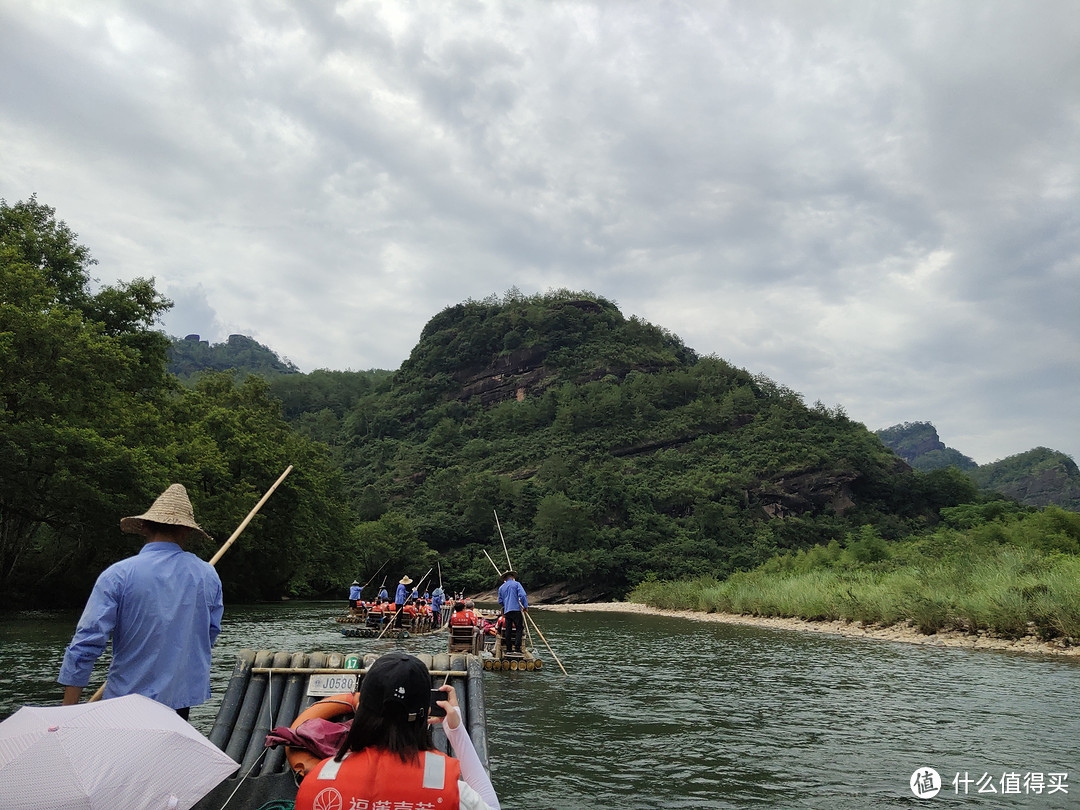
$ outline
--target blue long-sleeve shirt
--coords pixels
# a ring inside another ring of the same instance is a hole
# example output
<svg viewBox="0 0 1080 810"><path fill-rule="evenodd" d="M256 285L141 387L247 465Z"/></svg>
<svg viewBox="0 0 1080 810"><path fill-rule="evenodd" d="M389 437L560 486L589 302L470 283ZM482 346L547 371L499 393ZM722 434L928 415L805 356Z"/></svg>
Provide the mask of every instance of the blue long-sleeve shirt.
<svg viewBox="0 0 1080 810"><path fill-rule="evenodd" d="M355 601L360 599L363 588L363 586L355 585L350 586L349 599Z"/></svg>
<svg viewBox="0 0 1080 810"><path fill-rule="evenodd" d="M395 598L395 605L403 605L406 601L409 592L405 585L399 583L397 587Z"/></svg>
<svg viewBox="0 0 1080 810"><path fill-rule="evenodd" d="M516 579L507 579L500 587L498 591L498 601L504 612L518 611L528 608L527 596L523 587Z"/></svg>
<svg viewBox="0 0 1080 810"><path fill-rule="evenodd" d="M214 567L172 542L154 542L145 544L139 553L109 566L99 575L65 654L57 682L66 686L87 686L95 663L112 637L112 661L103 698L138 693L176 709L201 704L210 698L211 649L220 632L223 609L222 584Z"/></svg>

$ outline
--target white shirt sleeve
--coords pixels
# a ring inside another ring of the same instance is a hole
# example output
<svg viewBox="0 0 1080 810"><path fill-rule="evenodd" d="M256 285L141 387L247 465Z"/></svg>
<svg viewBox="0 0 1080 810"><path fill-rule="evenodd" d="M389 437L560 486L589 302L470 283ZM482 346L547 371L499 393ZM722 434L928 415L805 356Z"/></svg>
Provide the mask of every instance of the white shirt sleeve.
<svg viewBox="0 0 1080 810"><path fill-rule="evenodd" d="M487 804L479 794L465 782L460 780L458 781L459 795L459 806L460 810L497 810Z"/></svg>
<svg viewBox="0 0 1080 810"><path fill-rule="evenodd" d="M488 775L480 761L463 722L453 729L444 721L443 726L447 737L453 747L455 755L459 762L463 781L483 804L475 810L500 810L500 804ZM461 797L464 810L474 810L473 806L465 805L465 793ZM458 712L460 719L460 710L455 707L450 710Z"/></svg>

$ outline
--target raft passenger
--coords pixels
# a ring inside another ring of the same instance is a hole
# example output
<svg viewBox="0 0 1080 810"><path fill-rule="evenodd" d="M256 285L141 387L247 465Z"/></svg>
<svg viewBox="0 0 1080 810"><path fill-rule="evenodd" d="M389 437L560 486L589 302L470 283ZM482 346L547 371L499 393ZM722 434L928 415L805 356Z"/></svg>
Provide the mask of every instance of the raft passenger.
<svg viewBox="0 0 1080 810"><path fill-rule="evenodd" d="M359 808L366 807L438 807L447 810L500 810L499 801L464 726L453 686L442 685L447 698L436 703L446 711L446 718L428 718L431 676L421 660L403 653L387 653L374 662L362 680L358 706L349 733L335 757L325 759L304 777L297 792L295 810L313 810L319 807ZM431 726L441 722L457 758L449 757L434 749Z"/></svg>

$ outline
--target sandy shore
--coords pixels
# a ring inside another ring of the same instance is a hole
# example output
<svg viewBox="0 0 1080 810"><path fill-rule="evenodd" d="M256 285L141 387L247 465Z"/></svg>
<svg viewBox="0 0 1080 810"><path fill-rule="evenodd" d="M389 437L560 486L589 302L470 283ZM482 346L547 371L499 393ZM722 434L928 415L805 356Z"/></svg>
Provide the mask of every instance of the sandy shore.
<svg viewBox="0 0 1080 810"><path fill-rule="evenodd" d="M559 612L616 612L647 613L699 621L707 621L791 630L834 634L847 637L876 639L945 647L957 647L971 649L1011 651L1032 654L1059 656L1080 656L1080 646L1065 646L1060 640L1045 642L1033 636L1015 640L986 635L947 631L926 636L908 624L887 627L869 626L841 621L811 621L794 618L757 617L748 615L655 609L639 603L623 602L535 605L532 609Z"/></svg>

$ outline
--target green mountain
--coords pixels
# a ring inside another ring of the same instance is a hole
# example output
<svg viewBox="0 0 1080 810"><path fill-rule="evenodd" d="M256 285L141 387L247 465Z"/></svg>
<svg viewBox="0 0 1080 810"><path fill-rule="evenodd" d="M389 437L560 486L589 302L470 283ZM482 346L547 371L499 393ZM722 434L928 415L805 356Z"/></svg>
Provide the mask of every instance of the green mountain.
<svg viewBox="0 0 1080 810"><path fill-rule="evenodd" d="M1080 474L1074 461L1066 454L1041 447L985 465L978 465L970 458L940 442L935 426L928 422L906 422L875 432L882 442L917 470L927 471L943 469L952 466L967 472L983 493L1000 493L1029 506L1056 505L1072 511L1080 511Z"/></svg>
<svg viewBox="0 0 1080 810"><path fill-rule="evenodd" d="M940 439L934 425L928 422L906 422L891 427L876 431L877 436L898 455L918 470L927 471L942 469L952 466L962 470L969 470L977 467L976 462L953 448L947 447Z"/></svg>
<svg viewBox="0 0 1080 810"><path fill-rule="evenodd" d="M241 378L250 374L258 374L267 377L283 374L297 374L300 370L289 361L281 359L274 351L247 336L236 334L230 335L225 343L212 344L200 338L199 334L191 334L182 339L172 337L168 352L168 371L185 381L189 381L201 372L212 371L236 371Z"/></svg>
<svg viewBox="0 0 1080 810"><path fill-rule="evenodd" d="M975 498L972 482L948 469L925 474L909 469L864 426L849 420L840 408L807 407L799 394L763 376L755 376L716 357L700 357L670 331L622 314L614 303L594 294L563 291L527 297L513 290L505 296L450 306L430 319L408 359L392 376L359 385L356 377L320 378L318 391L306 405L304 376L271 380L271 392L288 392L287 418L308 437L330 446L342 465L363 532L379 538L404 528L440 554L443 569L465 588L488 586L502 555L496 513L515 567L528 571L531 585L567 581L617 594L648 577L670 578L727 572L757 564L780 551L841 539L868 523L884 538L898 538L937 521L937 509Z"/></svg>
<svg viewBox="0 0 1080 810"><path fill-rule="evenodd" d="M1030 506L1056 505L1069 510L1080 512L1080 470L1077 465L1067 454L1041 447L981 466L968 472L982 490L1002 493Z"/></svg>

